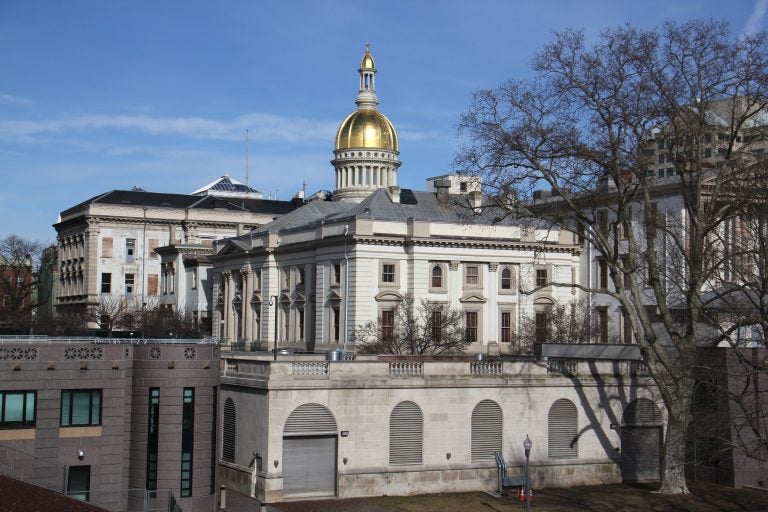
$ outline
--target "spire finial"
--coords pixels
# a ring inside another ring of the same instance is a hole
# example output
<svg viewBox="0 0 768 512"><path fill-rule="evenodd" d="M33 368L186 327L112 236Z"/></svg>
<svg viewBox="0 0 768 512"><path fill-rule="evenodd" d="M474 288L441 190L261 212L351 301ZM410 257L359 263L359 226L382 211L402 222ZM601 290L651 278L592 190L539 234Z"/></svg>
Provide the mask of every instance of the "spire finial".
<svg viewBox="0 0 768 512"><path fill-rule="evenodd" d="M370 42L368 41L367 40L365 44L366 52L366 53L370 53Z"/></svg>

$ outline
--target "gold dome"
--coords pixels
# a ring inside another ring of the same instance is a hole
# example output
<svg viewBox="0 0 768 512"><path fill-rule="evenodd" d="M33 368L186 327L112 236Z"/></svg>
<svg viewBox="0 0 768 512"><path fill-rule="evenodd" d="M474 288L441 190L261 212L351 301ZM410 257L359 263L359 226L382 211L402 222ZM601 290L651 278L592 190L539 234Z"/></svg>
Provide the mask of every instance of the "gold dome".
<svg viewBox="0 0 768 512"><path fill-rule="evenodd" d="M362 70L375 70L375 63L371 53L367 47L361 61L360 68Z"/></svg>
<svg viewBox="0 0 768 512"><path fill-rule="evenodd" d="M367 148L374 149L384 149L399 152L399 146L396 132L393 125L386 116L373 109L361 109L352 113L342 122L336 136L335 149Z"/></svg>

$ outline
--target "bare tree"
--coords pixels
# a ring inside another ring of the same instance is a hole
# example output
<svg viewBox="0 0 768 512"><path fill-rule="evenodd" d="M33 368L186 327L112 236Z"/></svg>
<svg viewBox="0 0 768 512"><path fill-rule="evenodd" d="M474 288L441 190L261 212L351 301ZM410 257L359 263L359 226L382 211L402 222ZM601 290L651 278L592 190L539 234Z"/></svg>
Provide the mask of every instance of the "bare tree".
<svg viewBox="0 0 768 512"><path fill-rule="evenodd" d="M409 295L390 309L383 310L376 321L371 321L358 327L355 332L356 349L363 353L394 354L409 354L413 355L461 353L472 342L464 327L462 312L458 309L450 308L447 304L422 300L418 303Z"/></svg>
<svg viewBox="0 0 768 512"><path fill-rule="evenodd" d="M10 235L0 240L0 326L22 329L28 329L32 323L32 314L36 307L51 299L46 292L38 288L41 259L44 247L40 242L28 240L16 235Z"/></svg>
<svg viewBox="0 0 768 512"><path fill-rule="evenodd" d="M543 337L549 343L589 343L609 340L601 340L600 327L595 316L591 314L588 303L583 300L567 303L558 303L551 306L546 313L547 319L544 336L540 331L541 326L537 324L536 319L526 315L522 316L520 325L518 329L516 343L519 352L531 352L535 343L541 342Z"/></svg>
<svg viewBox="0 0 768 512"><path fill-rule="evenodd" d="M609 298L621 307L667 410L660 492L674 494L688 493L685 477L685 436L691 420L697 346L722 340L701 327L706 324L711 278L722 270L724 259L710 258L711 239L745 202L727 185L763 155L754 150L766 139L759 122L768 101L768 56L765 32L733 39L725 23L709 20L678 24L669 22L659 29L643 30L628 25L605 30L591 46L580 31L561 32L534 57L532 80L505 83L495 90L480 91L459 124L469 142L456 158L459 167L482 174L486 193L494 197L490 204L516 215L544 218L583 237L588 245L602 255L612 286L591 288L589 282L577 285L584 293ZM554 197L545 200L533 190L549 186Z"/></svg>

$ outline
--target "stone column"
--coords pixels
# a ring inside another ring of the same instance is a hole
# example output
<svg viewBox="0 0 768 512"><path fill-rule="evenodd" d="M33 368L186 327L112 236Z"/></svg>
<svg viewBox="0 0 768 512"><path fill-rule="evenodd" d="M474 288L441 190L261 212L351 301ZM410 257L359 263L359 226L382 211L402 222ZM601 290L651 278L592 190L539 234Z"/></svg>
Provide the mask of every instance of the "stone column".
<svg viewBox="0 0 768 512"><path fill-rule="evenodd" d="M233 327L234 317L232 309L232 276L231 272L227 271L222 273L222 283L224 287L224 302L223 306L224 324L224 338L228 341L233 341L233 337L234 331Z"/></svg>
<svg viewBox="0 0 768 512"><path fill-rule="evenodd" d="M252 293L252 274L250 266L246 265L241 269L241 275L243 280L242 295L242 312L243 326L242 337L244 341L252 341L252 313L250 301Z"/></svg>

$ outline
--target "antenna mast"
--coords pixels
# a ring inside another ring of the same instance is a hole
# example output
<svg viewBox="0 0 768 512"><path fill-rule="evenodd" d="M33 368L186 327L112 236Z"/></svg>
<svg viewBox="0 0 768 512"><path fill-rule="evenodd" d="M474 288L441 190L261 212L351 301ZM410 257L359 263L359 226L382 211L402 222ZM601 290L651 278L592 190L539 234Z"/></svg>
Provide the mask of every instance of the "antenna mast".
<svg viewBox="0 0 768 512"><path fill-rule="evenodd" d="M249 185L249 131L250 130L246 129L246 149L245 172L245 184L247 188Z"/></svg>

